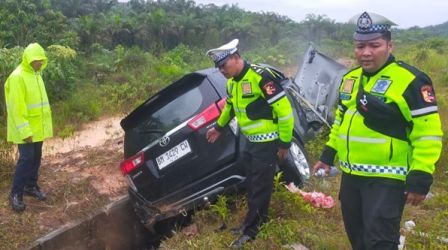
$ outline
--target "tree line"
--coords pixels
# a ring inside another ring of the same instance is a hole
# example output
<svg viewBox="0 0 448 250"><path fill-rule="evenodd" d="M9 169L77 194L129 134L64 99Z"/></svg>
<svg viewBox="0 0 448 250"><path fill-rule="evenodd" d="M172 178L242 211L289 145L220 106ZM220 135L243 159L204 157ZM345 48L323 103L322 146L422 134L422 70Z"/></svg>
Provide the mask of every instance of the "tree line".
<svg viewBox="0 0 448 250"><path fill-rule="evenodd" d="M68 135L76 126L66 126L66 123L86 121L106 112L113 112L113 106L123 111L129 110L159 88L186 73L205 67L213 66L204 54L208 50L234 38L240 38L240 49L246 58L255 62L262 62L281 67L295 65L310 41L314 43L334 57L347 56L351 49L353 24L338 23L324 15L308 14L302 22L296 22L285 16L270 12L252 12L243 10L236 5L197 4L191 0L159 0L155 1L131 0L125 3L114 0L0 0L0 81L3 85L7 77L21 60L22 49L31 42L38 42L47 50L50 61L44 75L50 99L56 113L56 127L60 133ZM419 45L424 47L418 50L419 59L428 55L427 50L446 48L448 32L447 23L424 28L415 27L395 32L397 41L424 42L432 37L432 41ZM4 126L5 108L2 90L0 97L0 127ZM4 138L4 129L0 129L0 137ZM90 95L85 95L87 89Z"/></svg>

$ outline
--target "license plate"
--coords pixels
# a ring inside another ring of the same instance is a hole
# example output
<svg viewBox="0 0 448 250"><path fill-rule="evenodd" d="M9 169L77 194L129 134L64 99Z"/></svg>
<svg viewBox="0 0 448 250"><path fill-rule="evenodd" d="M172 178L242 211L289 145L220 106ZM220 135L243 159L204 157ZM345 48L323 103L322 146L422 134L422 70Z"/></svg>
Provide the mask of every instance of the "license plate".
<svg viewBox="0 0 448 250"><path fill-rule="evenodd" d="M156 158L157 166L158 164L159 169L161 169L167 166L181 158L192 151L189 144L187 140L185 140L161 155Z"/></svg>

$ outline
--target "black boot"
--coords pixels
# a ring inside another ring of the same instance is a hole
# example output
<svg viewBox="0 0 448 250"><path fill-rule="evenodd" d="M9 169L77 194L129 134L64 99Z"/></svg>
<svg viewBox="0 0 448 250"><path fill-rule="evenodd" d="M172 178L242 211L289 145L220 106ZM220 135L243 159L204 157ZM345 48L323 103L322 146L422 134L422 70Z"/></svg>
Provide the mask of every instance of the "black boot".
<svg viewBox="0 0 448 250"><path fill-rule="evenodd" d="M35 186L31 187L25 187L24 190L24 194L32 197L40 201L44 201L47 198L45 193L41 192L39 187L38 186Z"/></svg>
<svg viewBox="0 0 448 250"><path fill-rule="evenodd" d="M230 231L231 233L236 236L238 235L242 235L244 232L245 226L243 225L239 227L231 228Z"/></svg>
<svg viewBox="0 0 448 250"><path fill-rule="evenodd" d="M233 242L231 243L231 247L234 249L242 249L244 245L248 242L252 241L253 239L253 238L247 235L243 235L237 239Z"/></svg>
<svg viewBox="0 0 448 250"><path fill-rule="evenodd" d="M25 203L23 201L22 195L18 194L10 194L9 199L12 209L17 212L22 212L26 207Z"/></svg>

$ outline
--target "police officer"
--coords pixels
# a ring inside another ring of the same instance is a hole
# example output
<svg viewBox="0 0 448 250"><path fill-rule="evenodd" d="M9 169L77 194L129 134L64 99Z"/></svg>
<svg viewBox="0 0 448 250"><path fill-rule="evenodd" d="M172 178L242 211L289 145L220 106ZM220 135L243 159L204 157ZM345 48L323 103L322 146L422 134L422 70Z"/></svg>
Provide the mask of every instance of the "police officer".
<svg viewBox="0 0 448 250"><path fill-rule="evenodd" d="M393 48L390 27L395 24L381 15L365 12L352 18L357 24L357 28L353 36L355 56L360 66L351 70L343 77L339 92L339 101L335 120L328 141L319 161L314 165L313 173L322 168L328 172L336 154L343 172L339 196L345 228L353 249L398 249L400 221L405 203L417 205L423 201L432 183L435 164L441 154L442 140L442 133L436 98L431 80L425 73L401 61L397 61L391 53Z"/></svg>
<svg viewBox="0 0 448 250"><path fill-rule="evenodd" d="M277 160L283 160L287 155L291 140L294 121L291 106L280 83L281 78L278 72L249 63L242 59L237 49L238 39L234 40L218 48L209 50L207 54L214 60L215 65L228 80L227 85L227 98L225 106L215 126L207 131L206 138L210 143L214 143L220 135L220 131L227 125L232 118L236 117L242 133L248 140L244 150L243 156L246 166L248 205L248 211L241 229L242 236L232 243L233 247L240 248L245 243L255 238L260 226L267 221L268 209L273 187L273 179L275 172Z"/></svg>

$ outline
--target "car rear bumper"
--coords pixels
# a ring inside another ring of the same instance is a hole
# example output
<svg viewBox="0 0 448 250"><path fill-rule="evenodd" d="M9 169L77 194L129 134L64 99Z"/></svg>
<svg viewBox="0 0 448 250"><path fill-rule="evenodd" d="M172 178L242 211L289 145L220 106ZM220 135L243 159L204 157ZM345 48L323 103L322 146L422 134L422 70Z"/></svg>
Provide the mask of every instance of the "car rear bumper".
<svg viewBox="0 0 448 250"><path fill-rule="evenodd" d="M218 195L233 192L241 189L244 184L245 177L241 168L232 165L226 167L212 175L186 186L175 192L154 202L149 202L137 192L130 188L128 189L130 197L136 213L144 225L149 228L159 221L182 214L186 215L187 212L202 206L206 205L210 202L214 201Z"/></svg>

